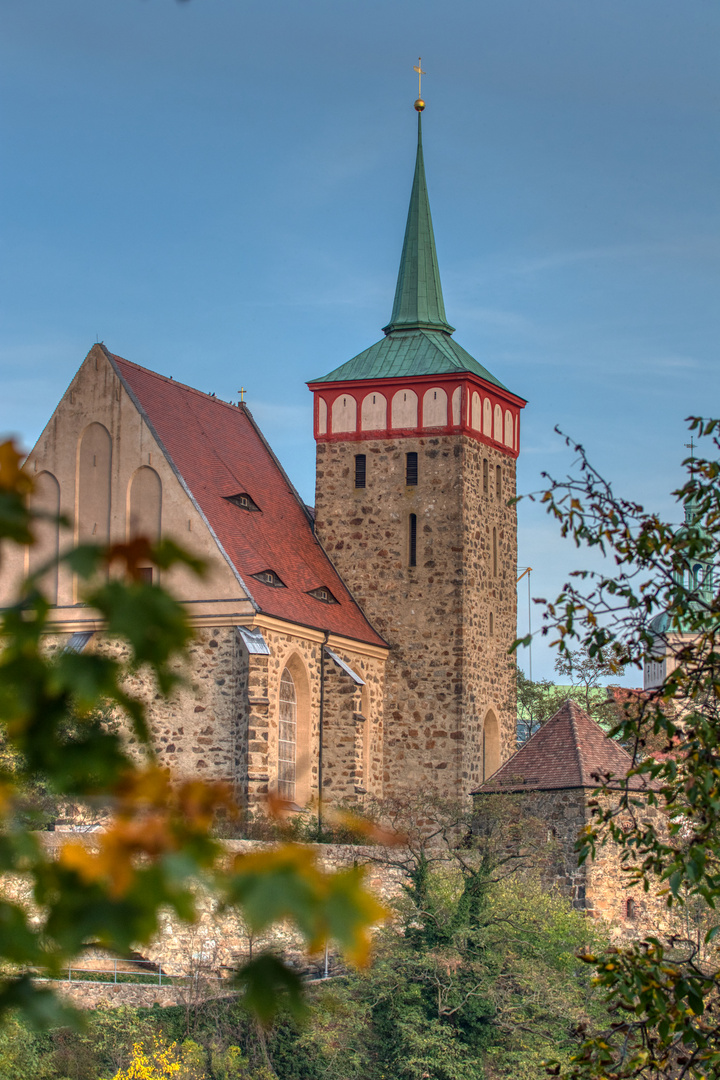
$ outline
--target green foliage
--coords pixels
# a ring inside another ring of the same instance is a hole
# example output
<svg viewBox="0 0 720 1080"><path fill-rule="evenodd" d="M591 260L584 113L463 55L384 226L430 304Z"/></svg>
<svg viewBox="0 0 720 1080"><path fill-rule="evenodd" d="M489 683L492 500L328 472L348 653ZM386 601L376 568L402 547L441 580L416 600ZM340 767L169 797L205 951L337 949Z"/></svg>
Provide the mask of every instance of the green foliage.
<svg viewBox="0 0 720 1080"><path fill-rule="evenodd" d="M581 860L592 856L598 845L611 841L618 846L628 879L656 891L662 885L669 908L715 907L720 892L720 636L720 595L713 574L720 555L720 422L694 419L689 426L708 441L714 455L686 460L687 482L676 494L686 522L681 528L614 494L611 486L592 468L581 446L573 446L581 468L579 478L552 482L541 498L565 536L608 557L601 570L576 572L555 601L546 605L544 632L554 635L561 656L567 659L578 644L591 657L615 667L643 668L645 663L667 657L666 674L656 691L627 702L612 733L635 755L632 773L651 785L646 797L628 790L618 799L597 801L594 818L578 845ZM705 942L650 939L595 957L597 981L618 1013L612 1027L586 1042L570 1069L555 1065L555 1073L573 1077L699 1078L720 1076L720 1016L717 1009L720 974L716 927L709 927ZM642 810L646 801L663 812L663 825Z"/></svg>
<svg viewBox="0 0 720 1080"><path fill-rule="evenodd" d="M537 681L530 680L518 665L516 671L517 695L517 715L518 741L523 742L532 736L561 706L568 694L548 679Z"/></svg>
<svg viewBox="0 0 720 1080"><path fill-rule="evenodd" d="M613 675L617 679L618 669L614 663L589 654L585 649L579 648L557 657L554 667L558 674L570 680L570 685L558 685L548 679L533 681L528 679L520 667L516 666L518 735L520 743L526 741L555 713L568 698L574 700L594 719L606 728L612 727L617 719L617 705L608 696L606 688L599 680Z"/></svg>
<svg viewBox="0 0 720 1080"><path fill-rule="evenodd" d="M154 1061L182 1064L181 1080L344 1080L534 1080L542 1074L542 1060L559 1054L566 1062L578 1046L583 1029L608 1024L601 997L591 986L591 970L576 955L602 949L603 941L591 924L565 900L527 877L484 880L468 906L468 873L446 849L444 863L434 862L424 881L422 894L434 918L429 920L406 893L394 924L378 934L373 962L368 968L317 984L309 991L310 1008L300 1024L288 1014L280 1014L271 1030L264 1031L242 1001L227 999L198 1003L190 1041L186 1035L187 1019L183 1009L102 1009L88 1015L86 1030L57 1029L39 1037L17 1023L6 1027L8 1062L27 1059L42 1080L93 1080L134 1076L130 1069L135 1061L137 1076L163 1076ZM463 849L463 862L473 861L467 848Z"/></svg>

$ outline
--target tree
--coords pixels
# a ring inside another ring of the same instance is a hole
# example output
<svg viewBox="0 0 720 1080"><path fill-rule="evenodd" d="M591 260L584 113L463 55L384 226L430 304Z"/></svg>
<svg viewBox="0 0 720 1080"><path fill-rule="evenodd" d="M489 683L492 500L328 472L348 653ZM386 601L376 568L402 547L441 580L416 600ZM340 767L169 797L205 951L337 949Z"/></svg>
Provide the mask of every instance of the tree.
<svg viewBox="0 0 720 1080"><path fill-rule="evenodd" d="M617 677L622 667L612 655L612 650L608 650L607 657L589 653L587 649L577 649L564 652L556 657L555 670L561 675L570 679L572 685L573 697L587 713L599 722L610 720L613 716L613 703L609 701L600 680L612 676Z"/></svg>
<svg viewBox="0 0 720 1080"><path fill-rule="evenodd" d="M517 716L518 744L527 741L560 708L567 694L548 679L537 681L530 680L519 666L517 666Z"/></svg>
<svg viewBox="0 0 720 1080"><path fill-rule="evenodd" d="M194 884L201 880L214 891L220 904L237 906L250 930L258 933L277 921L292 919L312 950L333 938L358 962L368 954L368 927L383 911L362 885L361 869L325 874L310 848L292 844L229 859L211 832L216 815L238 813L227 786L194 780L177 783L156 762L143 702L128 689L127 675L143 670L154 679L159 694L169 696L182 678L177 668L193 635L181 605L139 571L140 564L166 569L181 563L200 575L203 565L168 539L154 545L141 538L126 544L77 546L58 559L77 577L83 601L102 620L107 636L125 643L126 662L98 652L47 651L43 645L52 628L49 605L40 585L50 565L43 566L25 582L16 601L2 612L0 666L0 873L29 880L36 908L32 913L8 895L0 897L0 1015L18 1007L35 1023L57 1022L69 1013L48 988L37 985L33 973L57 976L88 943L123 953L157 933L159 909L169 906L181 919L194 920ZM27 814L28 794L39 786L56 798L107 806L112 818L92 847L70 838L50 857ZM21 455L12 442L0 444L0 544L31 545L41 516L28 505L33 479L21 470ZM283 992L299 1005L299 978L275 956L265 953L254 957L238 975L239 983L260 1016L269 1017ZM116 728L105 722L108 711L125 716L141 753L132 753Z"/></svg>
<svg viewBox="0 0 720 1080"><path fill-rule="evenodd" d="M558 685L548 679L532 682L517 664L518 743L525 742L555 713L568 698L575 700L591 717L606 727L616 720L616 703L608 696L606 687L601 684L600 679L613 675L617 676L619 670L610 661L589 655L585 649L578 649L556 657L555 669L558 674L570 679L571 686Z"/></svg>
<svg viewBox="0 0 720 1080"><path fill-rule="evenodd" d="M579 477L551 482L541 499L565 536L606 556L608 569L576 572L555 601L546 605L543 633L552 635L565 663L576 646L614 669L663 662L665 673L654 690L628 703L612 731L634 755L632 774L642 776L653 785L646 799L663 810L668 830L658 830L642 812L643 801L627 789L619 800L598 800L593 819L578 843L580 860L591 857L599 844L616 843L630 882L664 891L669 908L699 905L714 910L720 890L720 602L712 572L720 554L719 421L691 419L690 426L712 449L712 456L686 459L687 481L676 493L686 521L681 529L617 494L590 464L583 448L566 440L578 457ZM570 1077L608 1077L699 1078L720 1076L720 958L715 944L720 928L714 924L701 941L653 938L585 958L596 967L596 982L607 992L617 1019L610 1028L585 1042L572 1067L552 1071ZM647 753L649 740L662 738L662 753Z"/></svg>

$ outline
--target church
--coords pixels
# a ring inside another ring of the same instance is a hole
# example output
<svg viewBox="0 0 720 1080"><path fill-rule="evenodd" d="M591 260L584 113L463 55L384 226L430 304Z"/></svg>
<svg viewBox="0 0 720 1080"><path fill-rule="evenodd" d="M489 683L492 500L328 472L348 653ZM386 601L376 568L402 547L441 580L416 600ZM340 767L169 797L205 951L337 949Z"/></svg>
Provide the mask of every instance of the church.
<svg viewBox="0 0 720 1080"><path fill-rule="evenodd" d="M205 561L209 572L201 580L180 569L163 574L162 583L183 603L195 632L183 689L166 702L145 686L158 758L177 775L229 781L246 808L258 807L271 791L300 808L317 798L354 802L420 791L465 799L516 750L515 676L508 650L516 635L517 522L514 502L522 400L459 345L445 313L425 175L422 141L422 100L417 99L417 155L392 313L379 342L307 384L314 399L314 435L317 447L315 508L304 504L244 403L225 402L150 370L95 344L84 360L25 463L35 481L33 504L48 515L35 546L5 563L4 603L13 595L19 579L72 542L119 542L136 536L171 537ZM121 643L107 640L97 614L84 605L76 582L65 566L45 580L55 629L47 648L122 650Z"/></svg>

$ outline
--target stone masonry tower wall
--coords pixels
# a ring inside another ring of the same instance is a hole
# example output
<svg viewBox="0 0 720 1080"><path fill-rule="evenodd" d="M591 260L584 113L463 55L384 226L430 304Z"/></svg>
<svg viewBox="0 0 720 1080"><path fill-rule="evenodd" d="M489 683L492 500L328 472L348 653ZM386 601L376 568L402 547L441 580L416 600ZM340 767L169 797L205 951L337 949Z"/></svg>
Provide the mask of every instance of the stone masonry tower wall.
<svg viewBox="0 0 720 1080"><path fill-rule="evenodd" d="M514 680L507 651L515 635L516 515L507 502L515 493L515 459L462 434L446 434L433 437L318 443L316 509L318 535L361 607L392 648L386 671L384 770L384 794L433 790L447 797L464 796L492 770L514 749ZM365 488L355 488L355 454L366 456ZM406 484L407 453L418 453L417 485ZM416 516L416 565L410 565L410 515Z"/></svg>

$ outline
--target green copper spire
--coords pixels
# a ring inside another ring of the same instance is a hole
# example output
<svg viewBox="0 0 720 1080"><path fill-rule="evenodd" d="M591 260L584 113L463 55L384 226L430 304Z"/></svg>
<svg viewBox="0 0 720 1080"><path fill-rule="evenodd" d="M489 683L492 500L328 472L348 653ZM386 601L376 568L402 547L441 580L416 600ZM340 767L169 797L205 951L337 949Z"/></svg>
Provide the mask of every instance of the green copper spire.
<svg viewBox="0 0 720 1080"><path fill-rule="evenodd" d="M425 175L422 145L421 114L418 109L418 141L416 163L402 253L391 320L384 330L387 335L395 331L418 329L443 331L450 335L454 329L447 321L445 312Z"/></svg>

